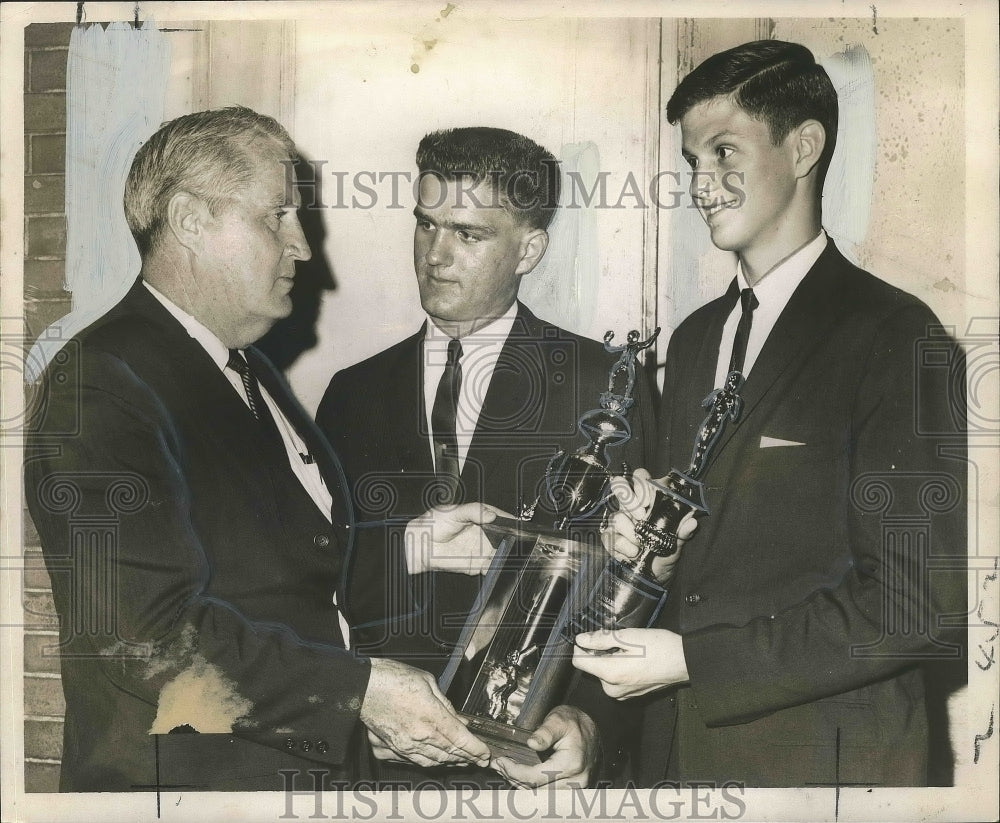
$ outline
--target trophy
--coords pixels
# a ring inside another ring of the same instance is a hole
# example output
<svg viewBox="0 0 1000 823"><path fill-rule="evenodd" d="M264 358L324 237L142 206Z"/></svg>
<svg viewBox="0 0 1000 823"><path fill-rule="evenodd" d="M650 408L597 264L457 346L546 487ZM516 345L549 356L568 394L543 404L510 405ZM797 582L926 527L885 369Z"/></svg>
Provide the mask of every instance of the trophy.
<svg viewBox="0 0 1000 823"><path fill-rule="evenodd" d="M514 519L501 518L483 527L496 546L496 554L455 649L440 679L441 688L468 721L468 728L489 744L495 756L505 755L521 763L539 763L538 754L526 745L527 738L562 697L572 673L572 616L584 613L609 559L598 534L611 499L609 451L632 437L627 415L633 404L637 354L654 343L659 328L644 342L637 331L630 332L624 345L612 345L613 331L604 335L605 350L620 355L609 372L608 389L599 396L600 407L585 413L577 425L587 442L571 454L560 450L548 463L538 497Z"/></svg>
<svg viewBox="0 0 1000 823"><path fill-rule="evenodd" d="M683 472L673 468L661 481L650 481L656 493L646 519L634 522L639 551L635 557L629 559L614 557L609 558L584 607L570 622L566 630L569 637L593 630L649 626L656 618L666 599L667 591L655 580L652 570L654 559L671 557L678 549L677 529L686 515L696 513L708 514L701 479L708 465L708 459L729 423L737 421L742 409L741 389L745 378L740 371L731 371L723 387L710 393L701 404L709 412L699 428L689 468ZM605 653L619 650L614 646Z"/></svg>

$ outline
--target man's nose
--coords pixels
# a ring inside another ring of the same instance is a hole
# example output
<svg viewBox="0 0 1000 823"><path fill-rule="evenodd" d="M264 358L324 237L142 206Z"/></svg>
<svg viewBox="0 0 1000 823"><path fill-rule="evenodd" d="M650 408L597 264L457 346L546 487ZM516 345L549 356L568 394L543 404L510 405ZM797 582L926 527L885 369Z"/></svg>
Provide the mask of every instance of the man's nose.
<svg viewBox="0 0 1000 823"><path fill-rule="evenodd" d="M297 216L293 216L288 225L288 236L286 245L287 253L295 259L302 261L308 261L311 257L311 251L303 230Z"/></svg>
<svg viewBox="0 0 1000 823"><path fill-rule="evenodd" d="M712 188L712 184L714 173L707 171L700 170L693 171L689 188L689 192L691 197L696 200L709 199Z"/></svg>
<svg viewBox="0 0 1000 823"><path fill-rule="evenodd" d="M435 232L433 239L426 253L425 258L428 264L434 266L448 266L452 261L452 249L451 240L447 237L447 232L439 230Z"/></svg>

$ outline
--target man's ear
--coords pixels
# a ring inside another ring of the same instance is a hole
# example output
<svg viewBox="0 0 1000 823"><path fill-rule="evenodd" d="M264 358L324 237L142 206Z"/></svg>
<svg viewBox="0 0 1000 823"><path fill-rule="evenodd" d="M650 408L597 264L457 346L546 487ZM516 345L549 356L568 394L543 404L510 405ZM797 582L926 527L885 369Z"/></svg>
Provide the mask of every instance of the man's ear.
<svg viewBox="0 0 1000 823"><path fill-rule="evenodd" d="M205 225L210 213L207 206L202 199L186 191L179 191L172 196L168 203L166 213L167 226L179 244L192 251L198 251L202 244Z"/></svg>
<svg viewBox="0 0 1000 823"><path fill-rule="evenodd" d="M532 271L541 259L547 249L549 237L545 229L532 229L522 238L521 247L521 257L516 268L515 273L519 275L525 275Z"/></svg>
<svg viewBox="0 0 1000 823"><path fill-rule="evenodd" d="M826 140L825 130L821 123L813 119L805 121L792 131L792 136L794 143L796 176L800 178L805 177L816 167L823 152Z"/></svg>

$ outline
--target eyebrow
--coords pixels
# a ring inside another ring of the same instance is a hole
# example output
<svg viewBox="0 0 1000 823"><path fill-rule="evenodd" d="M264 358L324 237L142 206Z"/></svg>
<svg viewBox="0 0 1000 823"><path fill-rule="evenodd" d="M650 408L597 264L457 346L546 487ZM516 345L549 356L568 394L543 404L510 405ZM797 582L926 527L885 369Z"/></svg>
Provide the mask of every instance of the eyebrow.
<svg viewBox="0 0 1000 823"><path fill-rule="evenodd" d="M722 140L741 137L742 136L729 130L723 130L700 142L703 146L711 146ZM694 156L694 152L687 147L682 145L681 152L683 156Z"/></svg>
<svg viewBox="0 0 1000 823"><path fill-rule="evenodd" d="M285 192L271 198L269 202L268 209L297 209L301 207L301 198L296 191L291 198L287 197Z"/></svg>
<svg viewBox="0 0 1000 823"><path fill-rule="evenodd" d="M413 216L418 220L429 222L437 226L441 226L456 231L463 231L472 232L486 236L493 236L497 233L495 229L485 224L464 222L451 220L436 220L418 206L413 209Z"/></svg>

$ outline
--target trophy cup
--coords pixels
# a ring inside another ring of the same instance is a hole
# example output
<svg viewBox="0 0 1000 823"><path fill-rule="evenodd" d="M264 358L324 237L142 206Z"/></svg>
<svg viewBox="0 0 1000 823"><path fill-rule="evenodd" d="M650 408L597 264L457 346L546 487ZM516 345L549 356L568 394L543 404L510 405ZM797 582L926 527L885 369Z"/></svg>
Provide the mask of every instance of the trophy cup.
<svg viewBox="0 0 1000 823"><path fill-rule="evenodd" d="M609 373L608 389L600 395L600 407L585 413L577 424L587 442L573 453L559 452L548 463L538 497L514 519L500 518L483 528L495 544L496 554L457 645L439 682L443 691L468 720L469 729L490 745L495 756L504 755L522 763L539 763L539 755L525 744L528 737L562 697L571 673L572 645L571 617L586 610L597 579L609 561L598 534L610 499L609 450L627 441L632 433L626 417L632 405L638 353L653 344L660 329L643 342L637 330L629 333L625 344L612 346L613 331L604 335L605 350L620 354Z"/></svg>
<svg viewBox="0 0 1000 823"><path fill-rule="evenodd" d="M650 481L655 490L654 499L645 520L634 522L639 551L633 559L609 558L584 607L570 622L566 630L569 636L593 630L650 626L666 599L667 591L654 578L652 568L653 560L672 556L678 549L677 530L684 517L692 513L708 514L701 478L707 467L709 458L729 422L737 421L742 409L741 389L745 378L740 371L731 371L723 387L710 393L701 404L709 412L699 428L690 464L685 473L673 468L661 481ZM619 650L614 647L604 653Z"/></svg>

